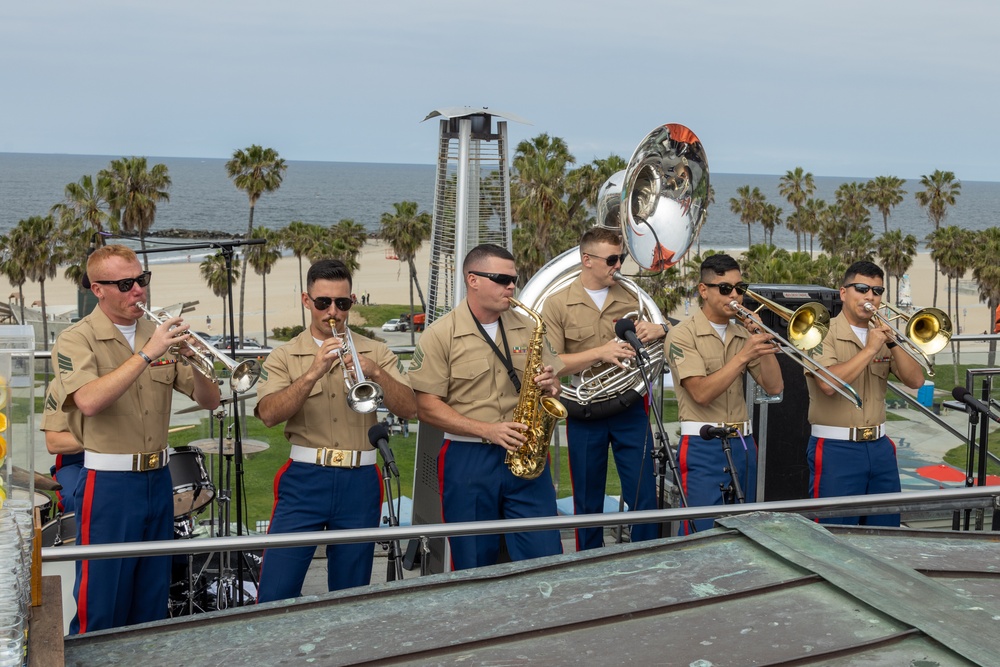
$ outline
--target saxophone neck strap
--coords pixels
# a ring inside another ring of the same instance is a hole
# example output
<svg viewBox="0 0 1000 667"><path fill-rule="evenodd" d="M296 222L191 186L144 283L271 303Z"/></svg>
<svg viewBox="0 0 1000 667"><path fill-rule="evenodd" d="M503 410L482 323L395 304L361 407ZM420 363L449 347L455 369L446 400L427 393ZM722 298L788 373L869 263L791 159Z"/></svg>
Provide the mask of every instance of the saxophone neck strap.
<svg viewBox="0 0 1000 667"><path fill-rule="evenodd" d="M470 314L482 336L503 364L512 383L517 393L521 392L521 383L516 374L512 363L511 356L507 339L503 325L502 318L498 318L498 328L503 345L504 351L502 353L494 341L488 334L473 312L470 305Z"/></svg>

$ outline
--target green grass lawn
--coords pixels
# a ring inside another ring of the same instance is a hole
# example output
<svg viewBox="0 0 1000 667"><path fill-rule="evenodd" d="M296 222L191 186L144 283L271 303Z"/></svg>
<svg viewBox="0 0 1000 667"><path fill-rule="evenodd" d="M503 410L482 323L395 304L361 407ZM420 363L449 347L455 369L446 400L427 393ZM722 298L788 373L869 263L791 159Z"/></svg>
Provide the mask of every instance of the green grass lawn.
<svg viewBox="0 0 1000 667"><path fill-rule="evenodd" d="M242 434L243 440L258 440L269 444L267 451L245 456L243 482L246 503L244 509L244 524L253 529L258 521L269 520L273 505L273 481L275 473L287 460L290 447L283 434L283 425L267 428L256 418L247 416L247 433ZM389 442L400 472L400 487L402 495L412 496L417 442L415 431L411 429L409 437L404 438L398 434L392 434ZM195 428L169 434L169 442L172 447L184 446L196 440L210 438L207 418ZM559 465L558 498L571 495L567 449L564 440L559 450ZM620 485L613 459L609 455L607 495L620 495ZM671 391L664 404L664 419L668 424L676 421L676 404ZM214 481L219 479L219 456L205 456L205 466L214 468L208 472ZM230 478L235 480L235 469L230 469ZM235 521L235 506L230 510ZM668 429L668 433L672 439L674 435Z"/></svg>

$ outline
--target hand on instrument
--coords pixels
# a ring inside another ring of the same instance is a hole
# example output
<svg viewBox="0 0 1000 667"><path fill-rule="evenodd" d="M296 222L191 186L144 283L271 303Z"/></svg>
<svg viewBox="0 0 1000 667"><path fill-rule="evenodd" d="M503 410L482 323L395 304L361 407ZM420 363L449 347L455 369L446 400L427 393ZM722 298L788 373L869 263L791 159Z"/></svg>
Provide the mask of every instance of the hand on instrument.
<svg viewBox="0 0 1000 667"><path fill-rule="evenodd" d="M509 451L515 451L526 441L526 437L522 432L527 430L527 426L518 422L501 422L503 423L491 424L488 427L487 432L484 438L495 444L500 446Z"/></svg>
<svg viewBox="0 0 1000 667"><path fill-rule="evenodd" d="M637 336L642 343L646 344L652 341L659 340L665 338L666 332L661 325L645 321L640 321L636 323L636 332Z"/></svg>
<svg viewBox="0 0 1000 667"><path fill-rule="evenodd" d="M544 392L553 397L558 397L561 392L561 385L558 378L554 373L553 367L549 365L542 368L542 372L533 378L534 383Z"/></svg>
<svg viewBox="0 0 1000 667"><path fill-rule="evenodd" d="M324 340L320 346L308 372L311 373L314 379L318 379L332 368L336 360L340 358L342 343L339 337L333 336Z"/></svg>
<svg viewBox="0 0 1000 667"><path fill-rule="evenodd" d="M621 359L632 359L636 354L635 350L627 343L616 339L596 348L599 362L604 362L614 364L620 368L624 368Z"/></svg>
<svg viewBox="0 0 1000 667"><path fill-rule="evenodd" d="M159 324L150 339L143 347L145 353L154 359L161 357L173 346L182 344L190 340L190 336L187 332L190 327L179 317L170 317Z"/></svg>
<svg viewBox="0 0 1000 667"><path fill-rule="evenodd" d="M873 354L877 353L883 345L890 342L894 342L895 336L892 328L887 325L881 325L869 329L866 342L866 349Z"/></svg>
<svg viewBox="0 0 1000 667"><path fill-rule="evenodd" d="M749 340L744 346L742 352L747 362L764 356L776 354L779 350L778 346L774 340L774 336L767 333L755 333L750 336Z"/></svg>

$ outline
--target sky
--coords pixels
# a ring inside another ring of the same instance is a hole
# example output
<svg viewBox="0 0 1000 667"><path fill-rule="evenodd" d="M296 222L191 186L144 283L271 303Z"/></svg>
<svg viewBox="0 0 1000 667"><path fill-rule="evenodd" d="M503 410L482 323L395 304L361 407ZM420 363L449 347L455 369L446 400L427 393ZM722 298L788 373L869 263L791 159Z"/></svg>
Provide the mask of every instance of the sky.
<svg viewBox="0 0 1000 667"><path fill-rule="evenodd" d="M253 143L273 148L286 160L434 164L439 121L421 122L434 109L457 106L483 107L524 117L530 124L507 122L512 154L517 143L544 133L564 139L579 165L616 153L627 159L646 134L663 123L684 123L702 139L712 172L780 175L799 166L817 176L918 178L937 169L953 171L959 180L1000 182L1000 37L1000 4L994 0L687 1L506 0L500 3L471 0L283 0L176 0L160 3L127 0L3 2L0 16L0 152L226 158Z"/></svg>

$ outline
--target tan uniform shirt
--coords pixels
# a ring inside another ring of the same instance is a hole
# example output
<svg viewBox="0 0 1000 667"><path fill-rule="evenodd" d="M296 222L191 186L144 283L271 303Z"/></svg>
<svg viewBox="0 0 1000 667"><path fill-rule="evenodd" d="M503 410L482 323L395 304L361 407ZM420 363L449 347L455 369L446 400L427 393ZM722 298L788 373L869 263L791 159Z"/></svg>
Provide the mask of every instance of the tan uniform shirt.
<svg viewBox="0 0 1000 667"><path fill-rule="evenodd" d="M158 451L167 447L167 437L174 388L192 398L194 391L193 370L188 366L177 362L177 357L168 352L162 359L154 360L117 400L100 413L92 417L82 416L77 427L70 419L70 430L86 450L112 454L127 454ZM123 335L99 307L92 313L65 330L57 341L56 363L66 396L61 405L62 412L76 411L72 394L83 386L115 370L135 354ZM155 331L157 325L142 318L136 323L135 350L141 349Z"/></svg>
<svg viewBox="0 0 1000 667"><path fill-rule="evenodd" d="M689 377L704 377L719 370L742 350L750 337L746 329L732 322L727 325L725 344L704 313L699 308L690 319L670 329L666 341L669 363L678 400L679 420L684 421L721 423L748 421L748 415L745 394L741 377L737 378L726 390L707 406L699 405L682 386L682 380ZM756 359L747 364L747 369L756 381L761 377L760 359Z"/></svg>
<svg viewBox="0 0 1000 667"><path fill-rule="evenodd" d="M468 418L488 423L510 422L519 397L503 363L483 338L470 311L467 301L463 300L452 311L433 323L421 336L408 372L411 386L414 390L438 396L457 412ZM524 382L524 366L534 326L533 320L511 311L505 311L500 317L507 339L513 366L518 377ZM549 346L543 344L543 364L553 366L558 373L562 365ZM498 330L495 343L503 352L503 342Z"/></svg>
<svg viewBox="0 0 1000 667"><path fill-rule="evenodd" d="M65 397L65 393L60 381L58 373L49 384L45 399L40 430L45 431L57 432L70 431L69 421L72 419L76 422L75 431L82 431L82 413L75 409L69 412L65 412L60 409ZM53 346L52 351L52 359L58 359L58 346Z"/></svg>
<svg viewBox="0 0 1000 667"><path fill-rule="evenodd" d="M373 449L368 440L368 429L378 421L377 412L362 414L349 408L346 399L347 392L342 363L338 358L334 363L330 371L314 384L302 408L285 423L284 434L290 443L306 447L364 451ZM282 390L307 371L313 362L318 351L318 346L310 331L306 330L290 341L271 352L264 363L260 381L256 385L259 399ZM356 333L351 333L357 353L371 359L381 368L402 384L409 386L409 382L397 357L383 344Z"/></svg>
<svg viewBox="0 0 1000 667"><path fill-rule="evenodd" d="M638 310L638 300L618 284L610 286L603 308L599 310L578 276L569 286L546 299L544 305L543 318L546 324L546 337L557 354L583 352L600 346L616 338L615 323L629 313ZM598 373L610 364L601 364L592 371Z"/></svg>
<svg viewBox="0 0 1000 667"><path fill-rule="evenodd" d="M854 404L836 392L833 396L828 396L820 390L814 378L807 371L806 378L810 401L808 419L811 424L844 427L879 426L886 419L885 400L889 373L897 371L891 352L884 344L876 357L851 385L862 399L862 409L858 410ZM812 351L812 359L827 368L848 361L864 348L844 315L840 314L831 321L830 330L823 342Z"/></svg>

